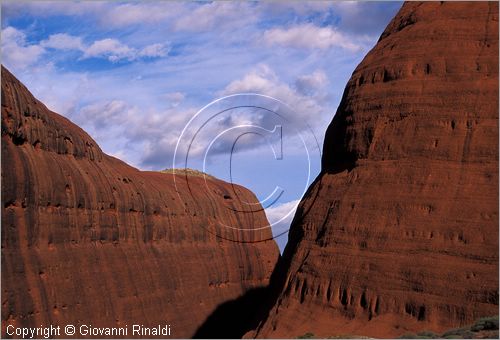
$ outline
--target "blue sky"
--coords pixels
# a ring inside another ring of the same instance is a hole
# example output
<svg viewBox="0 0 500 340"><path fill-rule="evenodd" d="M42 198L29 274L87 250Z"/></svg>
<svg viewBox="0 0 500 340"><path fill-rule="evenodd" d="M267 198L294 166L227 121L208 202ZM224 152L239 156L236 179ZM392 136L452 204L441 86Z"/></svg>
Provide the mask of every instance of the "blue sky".
<svg viewBox="0 0 500 340"><path fill-rule="evenodd" d="M320 172L320 153L325 131L336 110L346 83L354 69L374 44L389 21L401 6L400 2L157 2L70 2L16 2L2 1L2 62L49 108L69 118L88 132L106 152L144 170L157 170L172 167L177 142L187 123L205 106L218 98L239 93L256 93L275 98L281 102L265 97L231 97L208 107L195 118L187 131L221 109L240 105L265 106L287 119L281 120L264 110L245 108L229 110L204 126L191 150L189 166L204 170L228 181L230 163L233 181L251 188L262 201L278 187L282 195L265 210L275 233L286 232L297 203L306 187ZM233 129L207 148L217 135L236 126L262 127L247 133L234 144ZM273 153L281 144L282 157L278 160ZM277 239L281 248L286 242L287 234ZM281 135L269 132L280 126Z"/></svg>

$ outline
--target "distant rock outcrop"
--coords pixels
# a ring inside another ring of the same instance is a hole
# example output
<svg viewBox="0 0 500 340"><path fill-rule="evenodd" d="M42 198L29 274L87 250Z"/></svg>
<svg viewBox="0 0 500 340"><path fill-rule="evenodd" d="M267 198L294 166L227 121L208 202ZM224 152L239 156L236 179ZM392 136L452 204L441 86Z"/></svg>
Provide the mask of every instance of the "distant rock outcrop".
<svg viewBox="0 0 500 340"><path fill-rule="evenodd" d="M499 100L498 95L498 2L410 2L405 4L383 33L378 43L356 69L347 85L339 108L326 134L322 172L300 204L290 231L289 242L272 280L277 293L273 307L254 335L261 337L296 337L308 332L324 337L342 334L390 337L425 329L439 331L473 322L477 317L498 315L499 264L498 135Z"/></svg>
<svg viewBox="0 0 500 340"><path fill-rule="evenodd" d="M2 67L2 274L2 338L6 337L6 326L91 325L95 327L121 327L141 324L148 327L170 324L172 338L191 337L219 305L239 297L248 291L266 285L280 253L269 228L252 230L268 224L263 210L252 212L234 196L246 202L257 202L256 196L244 188L211 178L195 176L178 175L175 188L172 174L140 171L117 159L104 154L94 140L67 119L50 111L40 102L8 71ZM224 226L240 226L240 231Z"/></svg>

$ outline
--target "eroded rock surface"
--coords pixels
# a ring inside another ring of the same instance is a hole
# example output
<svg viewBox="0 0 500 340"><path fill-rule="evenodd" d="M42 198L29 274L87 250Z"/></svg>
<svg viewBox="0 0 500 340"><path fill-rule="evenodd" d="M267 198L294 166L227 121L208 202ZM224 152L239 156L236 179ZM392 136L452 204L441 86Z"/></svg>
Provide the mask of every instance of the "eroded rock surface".
<svg viewBox="0 0 500 340"><path fill-rule="evenodd" d="M96 327L121 327L136 323L150 327L170 323L172 338L191 337L218 305L241 296L250 289L266 285L279 255L278 247L273 240L254 242L272 238L270 228L252 230L268 224L263 210L253 212L234 197L238 197L244 202L257 202L256 196L244 188L226 183L215 179L196 176L177 176L175 187L172 174L140 171L102 152L98 145L82 130L65 118L50 111L40 102L6 69L2 69L2 339L8 325L29 327L72 324L78 326L84 324ZM223 226L240 226L243 230L231 229Z"/></svg>
<svg viewBox="0 0 500 340"><path fill-rule="evenodd" d="M322 172L300 205L291 228L289 242L273 281L279 293L273 307L255 335L259 337L296 337L308 332L325 337L345 334L397 337L408 331L430 330L439 331L473 322L477 317L498 315L498 106L498 2L411 2L405 4L383 33L377 44L356 69L347 85L339 108L326 134Z"/></svg>

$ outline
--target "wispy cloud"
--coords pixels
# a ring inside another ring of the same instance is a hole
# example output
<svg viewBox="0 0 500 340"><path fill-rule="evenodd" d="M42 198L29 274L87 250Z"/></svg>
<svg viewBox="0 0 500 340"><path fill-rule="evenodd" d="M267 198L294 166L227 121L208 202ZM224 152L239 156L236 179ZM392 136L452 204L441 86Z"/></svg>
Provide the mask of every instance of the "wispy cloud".
<svg viewBox="0 0 500 340"><path fill-rule="evenodd" d="M295 82L295 86L298 92L303 95L309 95L317 93L325 89L329 82L328 78L324 71L320 70L315 70L312 74L304 75L298 77Z"/></svg>
<svg viewBox="0 0 500 340"><path fill-rule="evenodd" d="M97 40L87 46L80 37L64 33L57 33L52 35L36 44L29 44L26 39L26 33L13 27L9 26L2 30L2 49L5 60L4 63L15 70L23 69L38 62L43 54L49 49L64 51L76 50L82 52L82 59L91 58L103 58L113 62L124 60L131 61L142 58L157 58L167 56L170 48L165 43L155 43L139 48L130 47L116 39L108 38Z"/></svg>
<svg viewBox="0 0 500 340"><path fill-rule="evenodd" d="M262 38L265 43L272 46L277 45L296 48L321 49L323 50L334 47L338 47L354 51L360 50L361 46L353 42L343 34L337 30L331 27L319 27L309 23L305 23L287 28L273 28L265 31Z"/></svg>
<svg viewBox="0 0 500 340"><path fill-rule="evenodd" d="M132 48L115 39L105 38L107 39L98 40L94 42L88 47L84 49L83 58L99 57L107 59L112 62L116 62L122 60L132 61L139 58L149 57L151 58L164 57L168 55L169 48L165 44L157 43L145 46L141 49Z"/></svg>
<svg viewBox="0 0 500 340"><path fill-rule="evenodd" d="M64 33L59 33L48 36L49 38L40 42L40 46L44 48L50 48L62 50L79 50L83 51L85 49L83 43L82 38L74 36Z"/></svg>
<svg viewBox="0 0 500 340"><path fill-rule="evenodd" d="M84 52L83 58L100 57L104 57L108 58L112 62L122 59L126 59L133 60L136 54L136 52L131 48L115 39L105 38L107 39L98 40L92 43Z"/></svg>
<svg viewBox="0 0 500 340"><path fill-rule="evenodd" d="M187 2L35 1L2 1L2 62L9 68L50 108L68 117L92 135L106 152L120 157L135 166L145 169L161 169L171 165L173 152L180 134L186 124L200 108L220 96L243 92L256 92L279 99L293 109L290 119L292 127L299 129L310 126L321 144L322 136L340 100L344 85L354 68L377 38L400 4L363 2ZM237 124L254 123L272 130L275 122L256 110L242 110L216 120L199 135L202 145L212 140L214 133ZM264 155L272 155L262 141L249 139L238 142L239 149L248 165L259 164ZM295 204L297 197L287 191L277 204L266 211L270 220ZM299 182L299 174L290 172L299 168L292 156L286 166L287 176L275 176L293 185ZM265 176L255 176L258 186L257 195L267 195L275 184ZM233 141L228 136L213 150L223 157ZM280 222L275 229L288 227L293 212L286 221ZM296 188L295 192L302 192L302 183Z"/></svg>
<svg viewBox="0 0 500 340"><path fill-rule="evenodd" d="M252 13L256 8L255 4L243 2L226 2L214 1L216 2L207 3L201 6L196 6L190 11L176 20L174 26L174 30L192 31L196 32L210 30L215 28L219 29L233 29L237 27L243 27L257 20L259 15L258 10Z"/></svg>
<svg viewBox="0 0 500 340"><path fill-rule="evenodd" d="M139 2L137 3L120 3L114 6L108 7L100 17L100 22L104 25L109 25L120 28L132 25L152 25L160 23L171 18L175 18L178 14L184 10L183 4L171 2L167 4L164 2Z"/></svg>
<svg viewBox="0 0 500 340"><path fill-rule="evenodd" d="M281 80L274 70L269 66L265 64L260 64L252 70L246 74L240 79L236 79L226 86L224 90L220 92L220 95L225 95L249 92L265 94L277 99L289 105L295 113L294 120L301 123L306 121L313 122L317 122L319 117L323 113L323 108L322 97L314 95L319 91L323 90L328 82L325 74L317 71L311 74L299 76L289 84ZM300 87L293 87L293 83L300 84ZM305 79L309 79L308 83ZM321 78L320 80L315 78Z"/></svg>
<svg viewBox="0 0 500 340"><path fill-rule="evenodd" d="M72 2L7 2L2 5L4 21L9 24L2 32L3 62L28 81L36 81L34 87L42 99L91 131L108 152L124 154L137 165L149 168L164 167L171 155L176 139L190 116L214 97L241 92L257 92L277 98L294 108L297 122L309 122L321 136L335 105L333 91L339 85L337 66L325 60L349 59L353 65L362 55L356 35L342 31L335 23L343 21L330 19L335 9L352 17L362 12L364 7L331 3L229 3L225 2L195 3L148 2L144 3ZM86 21L85 29L80 25L59 27L52 24L45 34L32 36L37 27L62 16L66 20ZM241 113L222 124L249 121L251 113ZM85 62L100 69L119 63L120 68L96 72L85 69ZM15 22L22 15L32 18L31 27ZM146 60L153 60L152 69L140 66ZM64 71L57 67L63 62ZM132 25L134 30L122 29ZM346 67L345 78L351 70ZM317 49L323 54L314 54Z"/></svg>
<svg viewBox="0 0 500 340"><path fill-rule="evenodd" d="M2 30L2 54L3 62L15 69L22 69L32 65L38 61L44 51L44 48L35 44L28 44L26 40L26 34L20 30L13 27L8 27Z"/></svg>
<svg viewBox="0 0 500 340"><path fill-rule="evenodd" d="M299 199L268 207L270 208L265 209L266 216L270 224L275 224L272 227L272 232L274 237L275 237L281 252L282 253L287 242L289 229L299 203L300 203L300 199Z"/></svg>
<svg viewBox="0 0 500 340"><path fill-rule="evenodd" d="M351 17L363 12L363 7L326 2L282 3L234 3L222 2L198 3L147 2L143 3L77 2L6 2L2 5L4 22L8 24L2 31L3 62L28 82L37 80L34 88L41 99L70 117L92 133L109 153L128 155L126 159L144 168L160 168L167 164L183 125L199 108L218 96L243 92L256 92L279 99L293 108L295 121L312 125L320 138L340 95L332 93L342 86L338 70L345 70L342 77L348 78L350 71L343 60L349 60L348 65L354 65L366 49L365 37L343 31L336 23L342 22L342 18L334 19L335 11ZM251 121L264 124L268 122L252 116L251 112L242 112L221 124ZM51 24L49 29L38 30L47 21L59 22L62 16L66 22L72 19L87 25L61 26ZM33 19L29 27L25 20L15 21L22 16ZM142 67L145 61L152 62L151 67ZM146 126L151 130L147 133L141 132ZM334 63L339 57L343 64ZM250 143L244 147L252 148L254 144Z"/></svg>
<svg viewBox="0 0 500 340"><path fill-rule="evenodd" d="M7 19L30 15L41 18L45 18L57 16L69 16L93 20L102 26L117 28L121 28L136 24L147 25L155 24L171 17L175 17L184 6L180 4L172 2L168 4L164 2L145 2L129 3L98 1L4 1L2 4L2 10L3 14Z"/></svg>

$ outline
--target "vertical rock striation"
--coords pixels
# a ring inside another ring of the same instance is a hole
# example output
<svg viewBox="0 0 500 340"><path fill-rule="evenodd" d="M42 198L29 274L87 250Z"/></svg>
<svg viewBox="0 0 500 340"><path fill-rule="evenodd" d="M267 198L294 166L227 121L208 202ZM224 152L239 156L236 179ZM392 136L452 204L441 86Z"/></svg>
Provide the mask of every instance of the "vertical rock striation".
<svg viewBox="0 0 500 340"><path fill-rule="evenodd" d="M72 324L78 326L84 324L96 327L121 327L142 324L149 327L170 324L172 338L191 337L219 304L237 298L249 290L266 285L280 253L274 240L258 242L272 237L270 229L253 230L268 224L263 210L252 212L238 201L230 184L208 177L206 186L203 178L198 176L183 176L153 172L143 172L103 153L95 142L82 130L65 118L50 111L40 102L6 69L2 68L2 286L2 339L8 325L29 327ZM247 202L257 202L256 197L246 189L235 185L238 196ZM240 226L243 230L228 229L222 225ZM175 188L173 176L177 176Z"/></svg>
<svg viewBox="0 0 500 340"><path fill-rule="evenodd" d="M498 113L498 2L411 2L405 4L383 33L376 45L356 69L347 85L340 105L325 137L322 172L300 204L290 232L289 243L272 280L278 292L274 306L255 334L259 337L295 337L308 332L321 336L348 334L395 337L407 332L427 329L438 331L468 323L479 317L498 314L498 236Z"/></svg>

